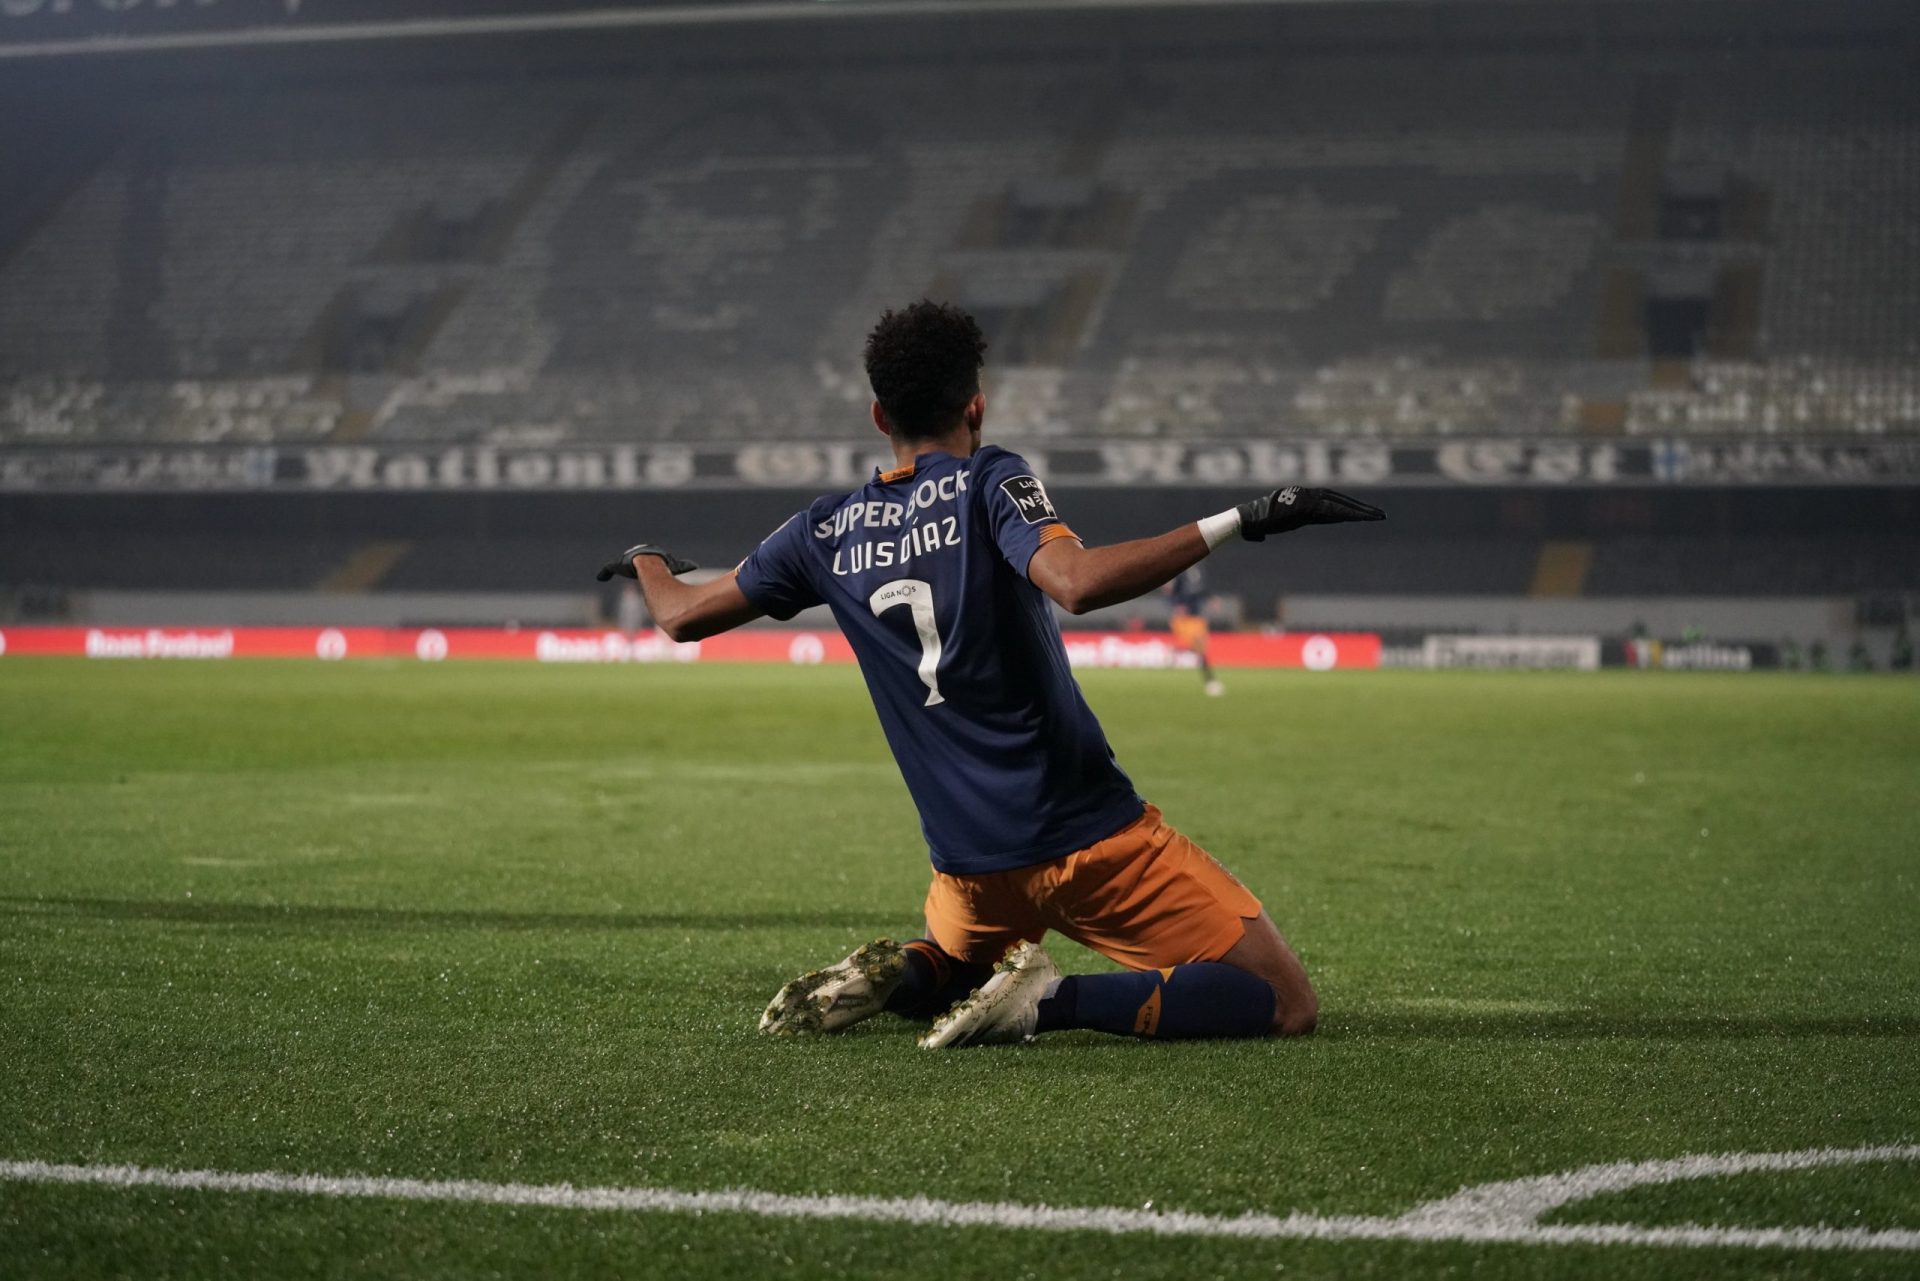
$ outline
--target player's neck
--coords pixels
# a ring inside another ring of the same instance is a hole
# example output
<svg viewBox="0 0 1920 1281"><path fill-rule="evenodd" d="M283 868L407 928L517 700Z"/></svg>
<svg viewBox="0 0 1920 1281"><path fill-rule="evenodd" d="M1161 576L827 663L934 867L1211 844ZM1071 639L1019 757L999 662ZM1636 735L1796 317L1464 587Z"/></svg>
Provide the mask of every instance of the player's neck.
<svg viewBox="0 0 1920 1281"><path fill-rule="evenodd" d="M891 443L897 467L910 467L917 458L929 453L945 453L962 459L971 457L977 446L977 441L971 429L963 422L947 433L937 437L908 440L892 438Z"/></svg>

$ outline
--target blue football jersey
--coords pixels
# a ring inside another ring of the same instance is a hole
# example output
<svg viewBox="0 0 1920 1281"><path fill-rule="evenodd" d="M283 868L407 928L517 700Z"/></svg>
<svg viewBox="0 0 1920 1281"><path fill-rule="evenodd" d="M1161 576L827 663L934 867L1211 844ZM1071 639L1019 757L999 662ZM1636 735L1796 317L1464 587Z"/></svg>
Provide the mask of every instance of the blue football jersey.
<svg viewBox="0 0 1920 1281"><path fill-rule="evenodd" d="M825 602L855 651L882 726L918 810L934 866L957 876L990 873L1057 859L1099 841L1138 819L1145 805L1120 767L1072 675L1049 600L1025 577L1029 560L1047 540L1070 536L1029 465L1012 452L988 445L968 459L933 451L847 495L822 497L767 538L739 567L738 584L750 601L777 620Z"/></svg>

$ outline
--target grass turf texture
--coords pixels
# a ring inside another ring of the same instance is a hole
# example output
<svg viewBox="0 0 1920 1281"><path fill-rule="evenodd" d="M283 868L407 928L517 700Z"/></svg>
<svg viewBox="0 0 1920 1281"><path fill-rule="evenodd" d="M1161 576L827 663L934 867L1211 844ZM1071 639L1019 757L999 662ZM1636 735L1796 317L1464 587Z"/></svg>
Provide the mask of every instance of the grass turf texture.
<svg viewBox="0 0 1920 1281"><path fill-rule="evenodd" d="M1317 978L1323 1030L1308 1042L1145 1044L1084 1034L945 1056L915 1051L910 1023L883 1017L839 1038L775 1043L753 1032L760 1008L782 981L879 933L912 936L927 872L912 811L852 670L103 663L5 659L0 678L0 1159L205 1168L1155 1207L1221 1213L1395 1214L1462 1186L1615 1160L1920 1141L1920 681L1779 676L1231 673L1229 698L1204 700L1187 673L1094 673L1083 683L1140 788L1260 893ZM0 1183L0 1275L742 1275L1422 1275L1471 1267L1481 1276L1912 1275L1915 1255L1193 1240L89 1189ZM1549 1220L1920 1227L1912 1167L1868 1166L1654 1187L1560 1211ZM1055 938L1051 948L1070 973L1107 964Z"/></svg>

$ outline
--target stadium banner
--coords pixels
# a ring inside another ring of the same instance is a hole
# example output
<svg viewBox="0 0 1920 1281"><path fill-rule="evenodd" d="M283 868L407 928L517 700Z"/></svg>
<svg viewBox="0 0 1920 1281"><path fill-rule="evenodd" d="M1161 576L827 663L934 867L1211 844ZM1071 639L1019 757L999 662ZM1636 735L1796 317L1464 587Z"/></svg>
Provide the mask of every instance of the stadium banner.
<svg viewBox="0 0 1920 1281"><path fill-rule="evenodd" d="M749 627L697 642L675 643L657 630L628 634L614 630L550 629L319 627L84 627L31 625L0 628L0 657L51 656L120 659L218 660L239 658L447 660L513 660L558 663L667 663L730 662L808 665L853 663L853 650L840 632ZM1208 652L1215 666L1307 669L1372 668L1379 666L1380 637L1369 633L1227 634L1214 635ZM1066 632L1063 640L1074 667L1163 669L1197 666L1197 658L1163 634L1140 632Z"/></svg>
<svg viewBox="0 0 1920 1281"><path fill-rule="evenodd" d="M1742 671L1775 669L1782 665L1779 645L1767 642L1733 642L1636 638L1607 644L1603 651L1603 662L1609 666L1623 666L1645 670Z"/></svg>
<svg viewBox="0 0 1920 1281"><path fill-rule="evenodd" d="M1422 646L1422 665L1431 668L1562 670L1597 670L1601 664L1602 641L1596 636L1520 636L1429 635Z"/></svg>
<svg viewBox="0 0 1920 1281"><path fill-rule="evenodd" d="M857 488L894 460L875 446L847 443L658 443L515 447L486 445L0 446L0 492L572 492L763 488L832 490ZM1049 485L1059 488L1318 484L1380 487L1517 486L1920 485L1920 438L1779 443L1766 441L1510 439L1408 442L1322 440L1202 442L1011 442Z"/></svg>

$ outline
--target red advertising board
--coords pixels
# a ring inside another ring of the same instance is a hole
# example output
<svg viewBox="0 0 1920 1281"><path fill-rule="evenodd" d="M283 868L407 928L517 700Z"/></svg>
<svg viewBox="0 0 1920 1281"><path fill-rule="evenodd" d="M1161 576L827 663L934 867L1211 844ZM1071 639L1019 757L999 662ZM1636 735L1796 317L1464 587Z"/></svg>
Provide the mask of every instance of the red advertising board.
<svg viewBox="0 0 1920 1281"><path fill-rule="evenodd" d="M583 629L419 629L284 627L18 627L0 628L0 656L71 656L101 659L380 658L426 661L485 659L573 663L761 662L805 665L853 662L853 652L840 632L746 628L697 642L677 644L655 630L633 634ZM1212 636L1208 653L1217 666L1329 669L1378 667L1380 637L1366 633L1225 633ZM1164 634L1145 632L1068 632L1063 635L1070 660L1075 667L1164 668L1192 666L1197 661Z"/></svg>

